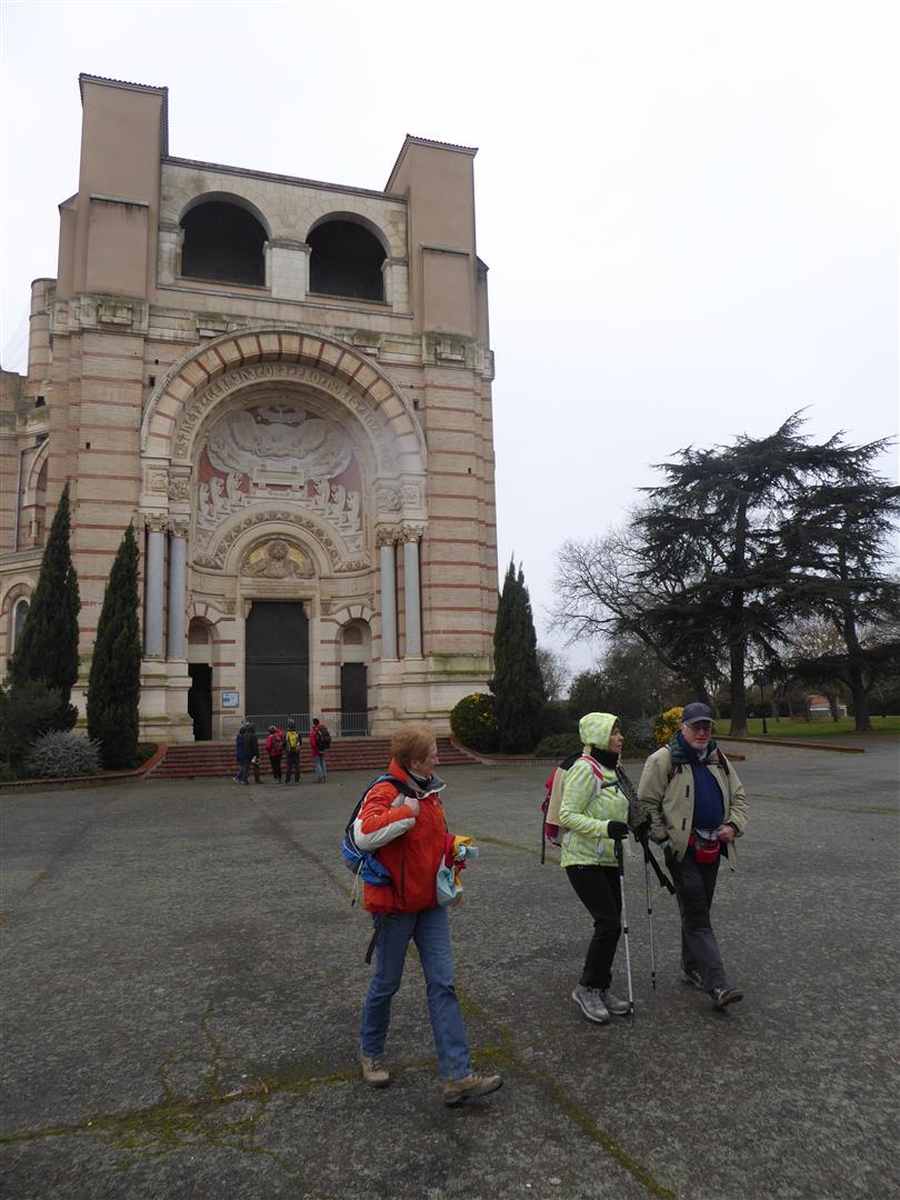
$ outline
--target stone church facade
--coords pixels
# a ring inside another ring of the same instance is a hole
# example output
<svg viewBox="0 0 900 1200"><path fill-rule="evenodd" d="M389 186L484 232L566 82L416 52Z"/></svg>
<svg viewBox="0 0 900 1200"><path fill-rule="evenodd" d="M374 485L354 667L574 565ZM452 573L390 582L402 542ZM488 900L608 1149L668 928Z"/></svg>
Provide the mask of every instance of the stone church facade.
<svg viewBox="0 0 900 1200"><path fill-rule="evenodd" d="M383 192L175 158L167 152L167 89L83 76L79 191L61 204L58 275L32 284L28 377L0 373L0 675L25 616L54 507L68 480L73 510L72 550L81 588L81 676L73 698L81 707L106 579L126 525L133 521L140 546L144 652L140 719L144 737L170 741L228 737L243 718L321 717L338 733L386 732L405 720L425 718L444 728L452 704L488 680L497 588L487 269L476 255L472 149L407 136Z"/></svg>

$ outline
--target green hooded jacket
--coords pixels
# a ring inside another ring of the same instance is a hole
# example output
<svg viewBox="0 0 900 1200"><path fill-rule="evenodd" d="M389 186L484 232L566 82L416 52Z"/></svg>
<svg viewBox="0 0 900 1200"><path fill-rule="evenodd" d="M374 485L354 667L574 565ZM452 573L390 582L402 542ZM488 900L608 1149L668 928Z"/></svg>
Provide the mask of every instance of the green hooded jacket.
<svg viewBox="0 0 900 1200"><path fill-rule="evenodd" d="M617 785L615 771L588 757L582 757L573 764L566 774L559 816L559 824L564 829L561 846L561 866L586 865L616 866L614 842L605 836L609 820L627 822L629 809L627 799ZM606 750L617 716L606 713L589 713L578 723L584 756L588 756L592 745L601 750Z"/></svg>

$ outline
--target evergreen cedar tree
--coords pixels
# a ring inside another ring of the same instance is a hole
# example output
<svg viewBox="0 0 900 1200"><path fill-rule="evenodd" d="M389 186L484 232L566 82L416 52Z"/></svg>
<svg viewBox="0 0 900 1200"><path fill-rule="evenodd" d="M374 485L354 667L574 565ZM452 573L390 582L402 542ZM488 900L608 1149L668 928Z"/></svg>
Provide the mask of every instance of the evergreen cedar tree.
<svg viewBox="0 0 900 1200"><path fill-rule="evenodd" d="M731 445L699 449L690 445L656 468L664 474L664 483L643 490L648 497L632 518L624 534L584 544L567 542L560 555L557 620L577 636L638 637L661 661L691 683L697 695L706 698L706 680L730 685L732 733L746 733L748 659L752 654L770 677L842 677L851 689L858 730L869 727L866 694L879 678L900 668L900 643L882 633L900 614L900 582L886 574L888 537L900 513L900 490L875 472L873 465L891 444L887 438L862 446L848 445L840 434L817 444L802 432L803 414L794 412L773 434L762 438L738 437ZM839 632L847 652L810 665L791 655L790 622L799 616L824 616ZM861 628L876 629L875 645L863 642ZM719 663L727 663L727 680Z"/></svg>
<svg viewBox="0 0 900 1200"><path fill-rule="evenodd" d="M78 677L78 615L81 608L77 575L71 560L69 483L62 492L46 543L37 584L9 669L10 680L14 686L37 681L59 691L61 698L60 712L54 726L61 729L72 728L78 713L69 703L72 688Z"/></svg>
<svg viewBox="0 0 900 1200"><path fill-rule="evenodd" d="M813 443L801 431L803 417L795 412L772 435L762 438L738 437L732 445L700 450L690 447L680 452L676 461L659 465L667 482L648 491L650 503L635 520L646 564L642 578L662 598L648 615L657 627L657 636L709 638L719 642L728 658L732 734L746 733L746 684L748 650L770 664L778 663L787 623L801 611L824 612L821 602L808 603L823 584L823 549L834 533L827 526L793 521L794 541L787 543L781 515L802 512L809 493L819 494L833 514L835 508L826 498L833 488L857 487L866 482L867 463L885 448L885 441L862 448L847 446L839 433L824 443Z"/></svg>
<svg viewBox="0 0 900 1200"><path fill-rule="evenodd" d="M780 535L791 572L785 590L799 611L821 615L839 632L845 650L790 664L794 674L814 685L823 679L840 679L850 690L857 732L870 730L869 694L879 681L900 674L900 642L895 625L900 617L900 579L885 573L889 562L889 540L900 517L900 488L875 473L872 463L890 447L888 438L858 447L844 446L844 463L840 476L824 480L800 494L780 525ZM881 626L892 631L892 636L870 639L863 645L864 630Z"/></svg>
<svg viewBox="0 0 900 1200"><path fill-rule="evenodd" d="M104 597L92 659L87 698L87 717L89 737L100 742L103 767L107 769L121 769L136 766L137 759L141 650L138 614L138 549L133 529L130 524L124 534L111 571Z"/></svg>
<svg viewBox="0 0 900 1200"><path fill-rule="evenodd" d="M521 565L517 572L511 559L505 578L499 601L494 636L494 676L490 686L494 695L499 749L505 753L529 752L541 737L541 716L546 697L537 657L537 642L530 602Z"/></svg>

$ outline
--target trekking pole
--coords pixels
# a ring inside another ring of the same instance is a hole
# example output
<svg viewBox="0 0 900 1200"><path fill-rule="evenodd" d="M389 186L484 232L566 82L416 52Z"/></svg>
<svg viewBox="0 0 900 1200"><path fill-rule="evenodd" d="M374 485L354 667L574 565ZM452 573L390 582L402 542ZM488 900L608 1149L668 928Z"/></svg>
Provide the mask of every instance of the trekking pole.
<svg viewBox="0 0 900 1200"><path fill-rule="evenodd" d="M622 840L617 838L614 842L615 855L618 864L619 874L621 906L622 928L624 937L625 947L629 1010L628 1015L634 1018L635 1014L630 954L629 932L624 881L624 859L622 845Z"/></svg>
<svg viewBox="0 0 900 1200"><path fill-rule="evenodd" d="M649 942L651 965L651 980L652 990L656 991L656 969L653 924L653 915L650 880L649 852L645 842L644 847L645 869L645 885L649 932Z"/></svg>

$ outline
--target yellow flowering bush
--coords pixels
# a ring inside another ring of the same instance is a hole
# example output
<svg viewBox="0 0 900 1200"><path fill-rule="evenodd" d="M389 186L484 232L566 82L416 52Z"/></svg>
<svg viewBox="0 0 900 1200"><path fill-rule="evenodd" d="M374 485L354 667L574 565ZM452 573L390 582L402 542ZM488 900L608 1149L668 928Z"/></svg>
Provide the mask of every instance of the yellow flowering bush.
<svg viewBox="0 0 900 1200"><path fill-rule="evenodd" d="M663 746L668 744L680 728L682 719L683 706L676 706L666 710L657 717L654 722L654 733L658 746Z"/></svg>

